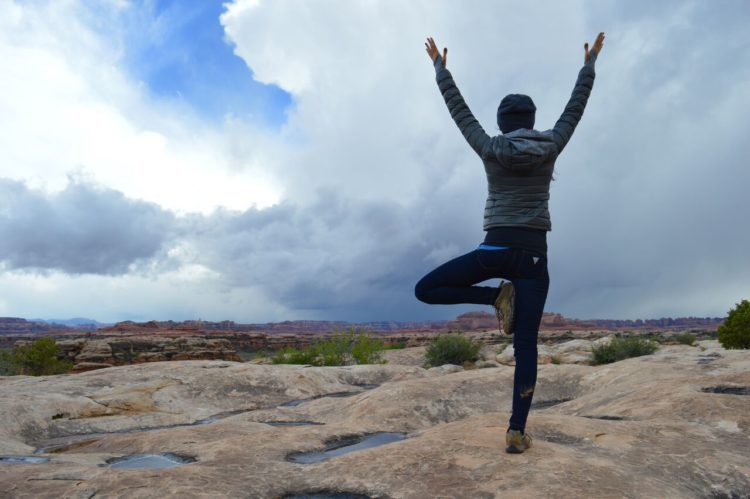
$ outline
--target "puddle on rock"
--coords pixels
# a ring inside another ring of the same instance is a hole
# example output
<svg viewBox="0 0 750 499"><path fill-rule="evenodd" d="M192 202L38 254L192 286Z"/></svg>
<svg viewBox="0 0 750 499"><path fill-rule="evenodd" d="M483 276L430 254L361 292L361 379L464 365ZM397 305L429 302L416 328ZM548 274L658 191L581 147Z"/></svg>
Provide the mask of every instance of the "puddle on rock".
<svg viewBox="0 0 750 499"><path fill-rule="evenodd" d="M75 434L51 439L33 444L37 447L33 454L38 454L64 452L86 446L104 437L111 435L117 435L131 433L142 433L159 430L210 424L230 416L254 411L257 409L239 409L237 410L227 411L188 423L164 425L144 428L133 428L108 432Z"/></svg>
<svg viewBox="0 0 750 499"><path fill-rule="evenodd" d="M325 490L311 492L291 493L285 494L281 499L372 499L370 496L362 494L356 493L345 492Z"/></svg>
<svg viewBox="0 0 750 499"><path fill-rule="evenodd" d="M744 386L716 386L714 387L703 387L700 391L707 393L729 394L732 395L750 395L750 387Z"/></svg>
<svg viewBox="0 0 750 499"><path fill-rule="evenodd" d="M96 442L104 435L90 435L64 437L50 440L38 445L33 454L59 453L81 448Z"/></svg>
<svg viewBox="0 0 750 499"><path fill-rule="evenodd" d="M46 463L50 461L50 459L45 457L31 456L21 456L5 455L0 457L0 464L37 464Z"/></svg>
<svg viewBox="0 0 750 499"><path fill-rule="evenodd" d="M710 363L721 357L721 355L715 352L711 352L711 353L699 355L697 358L697 364L705 365Z"/></svg>
<svg viewBox="0 0 750 499"><path fill-rule="evenodd" d="M319 462L342 455L375 447L402 440L407 438L405 433L399 432L379 432L371 434L338 438L327 441L323 450L319 451L295 452L287 455L287 460L295 463L308 464Z"/></svg>
<svg viewBox="0 0 750 499"><path fill-rule="evenodd" d="M553 399L542 401L535 402L537 401L532 402L531 409L544 409L573 400L571 397L567 399Z"/></svg>
<svg viewBox="0 0 750 499"><path fill-rule="evenodd" d="M356 395L362 393L362 391L344 391L340 392L335 392L316 396L304 399L297 399L288 401L283 403L278 406L280 407L292 407L297 406L303 403L322 398L329 397L346 397ZM361 384L356 386L362 386Z"/></svg>
<svg viewBox="0 0 750 499"><path fill-rule="evenodd" d="M160 454L139 454L114 458L107 459L106 462L112 468L138 468L157 469L168 468L182 465L192 463L197 461L194 457L175 454L173 453L162 453Z"/></svg>
<svg viewBox="0 0 750 499"><path fill-rule="evenodd" d="M616 421L622 421L630 419L622 416L602 415L585 415L581 417L583 417L593 419L605 420Z"/></svg>
<svg viewBox="0 0 750 499"><path fill-rule="evenodd" d="M325 423L310 421L258 421L261 423L274 426L294 426L315 425L324 425Z"/></svg>

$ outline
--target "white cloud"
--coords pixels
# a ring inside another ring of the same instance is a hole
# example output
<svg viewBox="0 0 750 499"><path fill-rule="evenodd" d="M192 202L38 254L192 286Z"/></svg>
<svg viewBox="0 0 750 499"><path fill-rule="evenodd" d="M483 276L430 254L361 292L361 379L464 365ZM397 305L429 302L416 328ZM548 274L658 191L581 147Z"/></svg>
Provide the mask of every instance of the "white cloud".
<svg viewBox="0 0 750 499"><path fill-rule="evenodd" d="M83 171L101 184L120 190L130 197L156 202L166 208L181 212L208 212L218 206L242 209L252 206L268 206L278 201L281 187L272 172L272 165L261 164L251 158L239 159L232 154L232 144L238 140L254 142L269 149L274 139L263 130L237 126L229 118L224 129L218 130L204 123L187 108L152 99L139 82L131 80L119 66L120 58L117 41L100 37L83 22L91 13L78 1L25 5L4 1L0 7L0 16L4 19L0 33L0 58L3 62L3 77L0 81L0 110L4 118L0 134L0 176L28 181L33 186L59 190L65 187L70 171Z"/></svg>
<svg viewBox="0 0 750 499"><path fill-rule="evenodd" d="M582 122L558 163L551 203L553 230L549 236L552 282L547 308L577 317L643 318L665 315L722 315L747 289L750 267L744 254L748 245L746 189L750 179L742 147L750 105L750 40L747 9L729 3L718 7L699 2L473 2L470 7L451 2L323 1L308 4L283 0L236 0L221 19L228 37L260 82L276 84L293 94L295 105L278 135L229 118L220 131L203 123L188 110L150 99L120 68L116 45L86 29L80 4L62 1L52 10L6 2L0 9L0 57L13 77L0 80L0 109L13 124L0 129L0 176L63 190L69 170L83 168L97 183L180 212L163 247L138 274L124 277L0 274L0 296L14 293L4 310L39 310L30 279L52 279L56 286L46 297L63 297L57 310L16 315L182 318L200 316L258 321L300 317L351 319L410 319L454 316L461 308L424 306L411 296L415 281L443 259L472 249L482 239L481 220L486 188L482 165L465 144L442 103L423 44L426 35L449 47L448 65L468 102L489 133L496 133L495 114L500 98L511 92L529 93L538 104L537 127L552 127L568 98L583 57L582 44L601 30L608 32L592 96ZM107 301L87 293L91 285L107 290ZM73 26L67 33L54 26Z"/></svg>

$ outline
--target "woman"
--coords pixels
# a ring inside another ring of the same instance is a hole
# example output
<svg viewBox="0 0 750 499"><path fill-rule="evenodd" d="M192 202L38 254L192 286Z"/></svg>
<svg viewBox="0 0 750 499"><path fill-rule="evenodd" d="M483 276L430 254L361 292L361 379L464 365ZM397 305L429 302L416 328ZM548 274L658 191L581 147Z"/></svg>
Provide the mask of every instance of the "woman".
<svg viewBox="0 0 750 499"><path fill-rule="evenodd" d="M549 287L546 234L551 228L548 206L549 188L556 159L569 140L584 111L595 77L594 64L604 42L604 33L599 33L591 51L587 42L584 46L585 62L579 73L572 95L563 113L552 129L541 132L534 129L536 107L529 96L512 93L503 98L497 111L497 122L502 134L494 137L489 137L470 111L446 67L447 47L441 56L433 39L429 37L425 44L428 55L434 64L438 86L453 119L470 146L482 158L488 182L488 195L484 213L485 240L477 249L445 263L422 278L415 288L416 297L425 303L436 304L471 303L493 305L502 329L513 336L515 366L512 413L506 435L506 452L520 453L531 447L531 437L524 432L537 378L537 335ZM475 285L491 278L505 279L498 288Z"/></svg>

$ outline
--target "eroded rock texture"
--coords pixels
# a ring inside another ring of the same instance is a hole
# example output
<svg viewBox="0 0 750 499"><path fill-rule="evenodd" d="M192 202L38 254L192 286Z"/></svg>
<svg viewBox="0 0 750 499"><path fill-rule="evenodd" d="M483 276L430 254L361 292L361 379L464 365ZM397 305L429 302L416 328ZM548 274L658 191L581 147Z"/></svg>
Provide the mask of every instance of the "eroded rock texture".
<svg viewBox="0 0 750 499"><path fill-rule="evenodd" d="M748 497L750 480L750 351L725 351L714 341L701 341L702 349L680 345L663 346L656 354L599 366L576 364L541 364L527 431L534 437L533 448L520 455L504 453L504 434L511 406L513 367L504 365L481 369L446 368L425 370L408 350L395 353L388 365L317 367L254 364L223 361L177 361L129 365L71 375L0 378L0 455L21 455L47 457L49 462L18 464L0 462L0 489L6 497L53 498L125 497L129 498L200 497L278 498L312 492L349 492L354 497L404 498L583 497ZM306 451L323 451L380 432L402 432L407 438L306 465L288 459ZM182 455L189 464L149 470L111 468L106 465L125 455Z"/></svg>

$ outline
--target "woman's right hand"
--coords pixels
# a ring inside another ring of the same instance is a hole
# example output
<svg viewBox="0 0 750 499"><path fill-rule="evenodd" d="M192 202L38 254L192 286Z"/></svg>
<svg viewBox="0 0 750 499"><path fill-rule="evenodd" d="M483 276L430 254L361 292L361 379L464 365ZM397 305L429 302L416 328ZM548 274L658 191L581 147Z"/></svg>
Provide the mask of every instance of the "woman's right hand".
<svg viewBox="0 0 750 499"><path fill-rule="evenodd" d="M592 50L597 56L601 50L605 36L604 32L600 32L597 37L594 43ZM587 41L584 46L585 52L585 63L589 62L591 55L589 51L589 45Z"/></svg>

